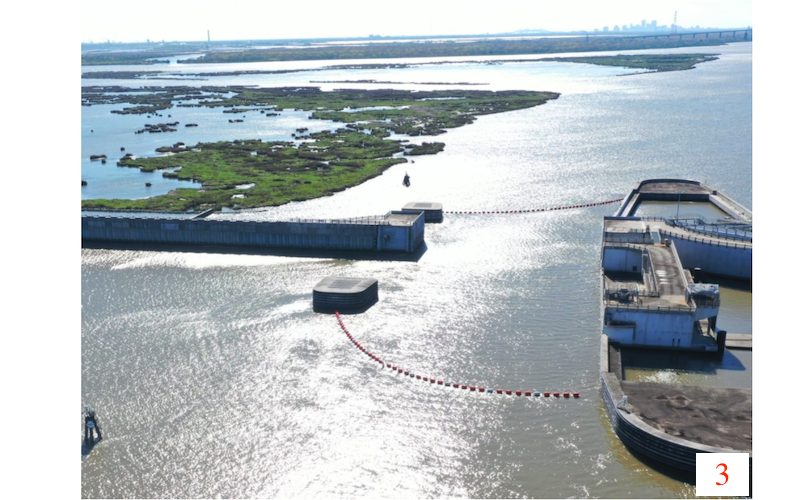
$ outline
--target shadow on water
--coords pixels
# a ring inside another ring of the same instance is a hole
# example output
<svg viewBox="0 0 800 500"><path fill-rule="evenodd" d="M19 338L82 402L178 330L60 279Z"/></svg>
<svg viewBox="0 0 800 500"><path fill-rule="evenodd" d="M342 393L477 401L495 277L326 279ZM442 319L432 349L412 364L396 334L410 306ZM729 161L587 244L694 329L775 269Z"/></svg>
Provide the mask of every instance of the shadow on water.
<svg viewBox="0 0 800 500"><path fill-rule="evenodd" d="M669 351L636 349L623 349L621 353L623 370L629 368L657 370L669 370L714 375L720 370L739 371L746 371L746 368L738 358L726 349L721 359L704 353L690 353L686 352L674 353Z"/></svg>
<svg viewBox="0 0 800 500"><path fill-rule="evenodd" d="M83 439L82 442L82 456L84 457L89 455L93 449L102 439L95 439L87 440Z"/></svg>
<svg viewBox="0 0 800 500"><path fill-rule="evenodd" d="M206 253L237 255L255 255L349 260L390 261L399 261L418 262L427 250L427 245L424 241L413 253L330 250L246 247L172 244L153 244L134 242L115 242L82 240L82 249L133 250L163 252L198 253Z"/></svg>

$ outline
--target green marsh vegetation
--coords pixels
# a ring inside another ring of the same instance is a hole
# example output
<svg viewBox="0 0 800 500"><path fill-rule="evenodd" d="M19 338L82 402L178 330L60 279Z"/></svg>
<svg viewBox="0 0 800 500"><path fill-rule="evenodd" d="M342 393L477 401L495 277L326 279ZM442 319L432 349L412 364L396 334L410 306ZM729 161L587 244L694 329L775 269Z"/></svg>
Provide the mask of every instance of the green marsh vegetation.
<svg viewBox="0 0 800 500"><path fill-rule="evenodd" d="M447 129L471 124L477 116L533 107L557 98L558 94L549 92L452 90L414 92L402 90L343 90L323 92L317 87L289 88L205 87L197 89L127 89L105 87L84 89L84 104L120 102L131 96L131 113L147 113L168 110L174 99L196 98L190 105L236 109L309 110L311 119L330 120L344 125L334 131L327 131L304 136L298 141L264 141L248 139L159 148L163 156L120 159L119 166L136 168L151 172L164 169L163 176L202 183L202 189L177 189L165 195L136 200L83 200L83 209L182 211L229 208L251 208L276 205L324 196L354 186L380 174L393 165L406 162L405 155L436 154L446 147L441 141L414 145L392 139L392 134L435 136L445 133Z"/></svg>
<svg viewBox="0 0 800 500"><path fill-rule="evenodd" d="M570 57L548 58L542 60L549 61L566 62L625 67L655 71L678 71L692 69L698 64L719 59L715 55L703 54L638 54L634 55L597 56L589 57Z"/></svg>

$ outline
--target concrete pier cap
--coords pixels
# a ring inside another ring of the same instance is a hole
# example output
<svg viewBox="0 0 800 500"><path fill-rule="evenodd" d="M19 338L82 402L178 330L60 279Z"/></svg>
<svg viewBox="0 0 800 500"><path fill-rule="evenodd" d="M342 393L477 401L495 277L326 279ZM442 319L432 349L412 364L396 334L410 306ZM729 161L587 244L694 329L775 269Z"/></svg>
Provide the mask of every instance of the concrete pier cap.
<svg viewBox="0 0 800 500"><path fill-rule="evenodd" d="M357 313L366 311L378 301L378 279L368 278L346 277L325 277L313 287L313 308L315 312L325 312L330 313L338 311L342 313Z"/></svg>
<svg viewBox="0 0 800 500"><path fill-rule="evenodd" d="M439 223L443 221L443 207L441 203L435 202L410 202L405 205L402 210L405 211L410 211L419 212L424 214L426 223Z"/></svg>

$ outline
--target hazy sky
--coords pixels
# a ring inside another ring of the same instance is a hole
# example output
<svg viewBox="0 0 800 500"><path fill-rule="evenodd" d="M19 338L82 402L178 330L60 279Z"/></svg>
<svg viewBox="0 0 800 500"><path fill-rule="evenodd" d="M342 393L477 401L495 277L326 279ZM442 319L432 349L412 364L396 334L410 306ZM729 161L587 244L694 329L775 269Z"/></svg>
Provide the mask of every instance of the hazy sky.
<svg viewBox="0 0 800 500"><path fill-rule="evenodd" d="M196 0L139 0L132 2L90 0L81 2L81 41L184 41L206 40L208 30L213 40L296 38L361 37L372 34L385 35L474 34L508 32L524 29L569 30L590 30L655 20L660 25L671 25L676 10L680 26L740 27L752 25L752 1L672 1L650 0L629 1L455 0L406 0L389 2L384 0L230 0L218 1Z"/></svg>

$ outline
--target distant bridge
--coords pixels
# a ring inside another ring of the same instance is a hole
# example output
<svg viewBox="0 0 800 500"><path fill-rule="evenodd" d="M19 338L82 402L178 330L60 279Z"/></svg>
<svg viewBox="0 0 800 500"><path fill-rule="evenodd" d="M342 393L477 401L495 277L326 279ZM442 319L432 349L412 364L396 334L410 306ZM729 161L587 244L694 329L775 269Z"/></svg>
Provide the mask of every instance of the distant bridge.
<svg viewBox="0 0 800 500"><path fill-rule="evenodd" d="M666 33L643 35L618 35L622 38L623 37L628 39L645 38L667 38L676 37L677 39L681 39L685 37L698 38L698 37L707 39L712 38L723 38L723 35L729 34L733 39L737 38L737 34L745 41L752 40L752 28L748 28L744 29L720 30L697 32ZM609 34L603 33L607 36Z"/></svg>

